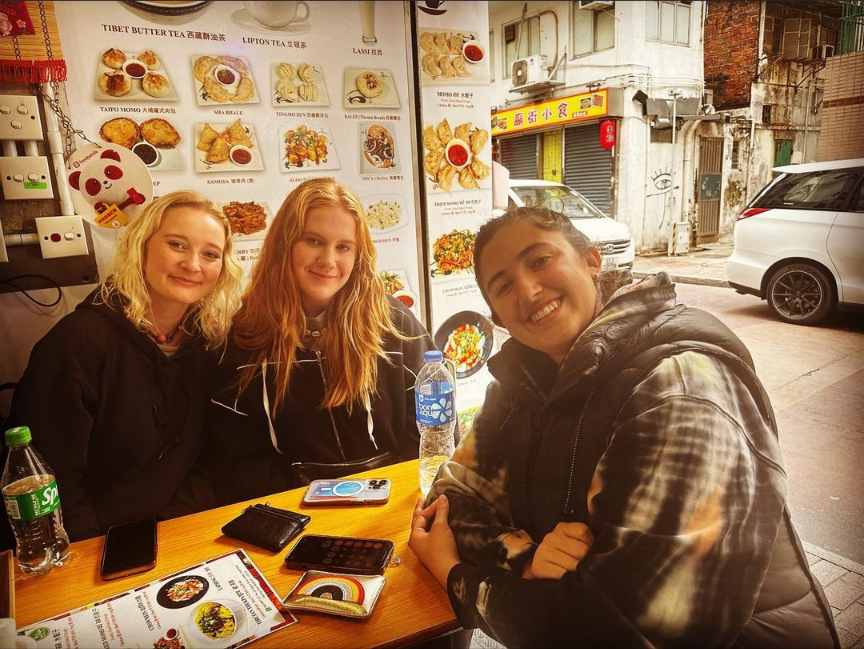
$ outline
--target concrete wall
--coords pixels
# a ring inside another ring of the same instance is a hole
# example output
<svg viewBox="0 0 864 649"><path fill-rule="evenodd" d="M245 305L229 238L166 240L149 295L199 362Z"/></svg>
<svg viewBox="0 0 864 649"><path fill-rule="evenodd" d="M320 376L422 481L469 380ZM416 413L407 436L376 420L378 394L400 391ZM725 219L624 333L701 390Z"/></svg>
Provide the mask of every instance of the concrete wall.
<svg viewBox="0 0 864 649"><path fill-rule="evenodd" d="M822 108L823 112L821 136L819 141L818 160L833 160L864 157L864 77L864 52L853 52L828 59L825 70L825 89Z"/></svg>
<svg viewBox="0 0 864 649"><path fill-rule="evenodd" d="M624 111L618 127L615 172L613 180L613 217L628 224L640 250L666 249L671 223L684 217L686 203L692 200L692 190L682 182L686 154L683 134L674 147L671 143L650 143L649 118L643 116L643 105L631 99L639 89L652 98L670 99L669 90L680 90L683 97L701 97L703 86L702 25L704 2L693 2L691 8L689 46L673 45L647 41L645 33L646 7L644 2L619 2L615 4L615 48L578 57L572 57L571 26L576 5L571 2L528 2L526 17L539 16L543 33L542 50L550 67L567 51L567 57L555 77L565 83L554 91L553 97L563 97L587 91L590 83L624 90ZM490 26L494 42L492 105L501 110L531 103L541 97L511 92L512 80L505 76L503 26L521 18L523 3L505 2L490 2ZM660 191L653 178L667 172L675 181Z"/></svg>

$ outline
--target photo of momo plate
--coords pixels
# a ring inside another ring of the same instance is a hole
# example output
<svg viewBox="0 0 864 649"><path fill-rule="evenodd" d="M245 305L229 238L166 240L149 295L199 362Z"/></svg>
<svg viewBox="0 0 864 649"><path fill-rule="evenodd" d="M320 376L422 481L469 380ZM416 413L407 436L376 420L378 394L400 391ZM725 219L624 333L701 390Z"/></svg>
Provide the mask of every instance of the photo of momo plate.
<svg viewBox="0 0 864 649"><path fill-rule="evenodd" d="M165 61L153 50L148 50L132 52L113 47L99 53L93 98L99 101L135 101L139 102L168 101L177 101L178 97L165 66Z"/></svg>
<svg viewBox="0 0 864 649"><path fill-rule="evenodd" d="M344 75L344 107L350 109L375 108L399 108L400 104L392 72L388 70L383 70L371 68L346 68Z"/></svg>
<svg viewBox="0 0 864 649"><path fill-rule="evenodd" d="M479 33L474 31L430 28L421 28L418 42L418 54L421 73L421 81L422 85L439 84L486 84L490 79L486 45L480 39Z"/></svg>

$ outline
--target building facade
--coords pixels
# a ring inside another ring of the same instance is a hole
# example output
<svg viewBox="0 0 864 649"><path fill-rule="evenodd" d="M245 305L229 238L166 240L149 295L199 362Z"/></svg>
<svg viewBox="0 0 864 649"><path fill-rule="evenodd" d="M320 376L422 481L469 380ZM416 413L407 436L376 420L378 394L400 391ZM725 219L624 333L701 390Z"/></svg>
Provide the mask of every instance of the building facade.
<svg viewBox="0 0 864 649"><path fill-rule="evenodd" d="M690 221L695 207L692 179L696 146L692 131L703 118L718 119L703 111L703 26L706 2L494 2L489 2L492 79L493 129L496 159L510 169L512 178L538 178L563 182L583 193L608 214L629 225L639 251L667 248L673 223Z"/></svg>

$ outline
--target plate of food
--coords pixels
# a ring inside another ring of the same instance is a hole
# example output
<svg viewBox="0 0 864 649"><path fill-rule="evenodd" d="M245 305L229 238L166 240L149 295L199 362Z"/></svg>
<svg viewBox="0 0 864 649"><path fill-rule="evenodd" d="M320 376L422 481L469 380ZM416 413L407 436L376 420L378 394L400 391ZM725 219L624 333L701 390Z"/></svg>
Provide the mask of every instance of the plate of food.
<svg viewBox="0 0 864 649"><path fill-rule="evenodd" d="M156 597L157 603L164 608L171 609L177 609L192 605L202 599L208 591L210 584L206 578L196 575L183 575L167 581L159 590Z"/></svg>
<svg viewBox="0 0 864 649"><path fill-rule="evenodd" d="M129 116L121 116L106 121L100 126L99 135L103 141L119 145L131 150L153 171L162 171L184 169L178 146L182 139L176 128L167 120L160 118L149 119L139 122Z"/></svg>
<svg viewBox="0 0 864 649"><path fill-rule="evenodd" d="M423 141L424 153L423 164L426 178L433 191L441 191L449 193L455 190L465 190L485 188L491 185L491 155L489 149L489 131L475 126L470 122L464 122L452 129L446 117L436 125L427 125L423 132Z"/></svg>
<svg viewBox="0 0 864 649"><path fill-rule="evenodd" d="M94 90L94 99L101 101L177 101L177 95L160 56L150 49L139 52L129 52L113 47L102 52L99 59Z"/></svg>
<svg viewBox="0 0 864 649"><path fill-rule="evenodd" d="M399 108L400 104L392 72L388 70L383 70L363 68L346 68L344 75L344 108Z"/></svg>
<svg viewBox="0 0 864 649"><path fill-rule="evenodd" d="M234 240L239 241L259 240L264 238L273 216L267 204L263 202L250 201L246 202L232 201L230 203L218 205L229 222Z"/></svg>
<svg viewBox="0 0 864 649"><path fill-rule="evenodd" d="M264 167L254 130L237 119L232 124L216 123L195 124L195 170L200 173L215 172L237 172L262 170Z"/></svg>
<svg viewBox="0 0 864 649"><path fill-rule="evenodd" d="M213 646L217 645L224 646L234 645L230 638L243 638L244 614L242 607L238 603L231 600L202 601L194 609L191 616L190 627L196 641L192 646Z"/></svg>
<svg viewBox="0 0 864 649"><path fill-rule="evenodd" d="M432 247L433 260L431 273L433 277L460 276L473 273L474 269L473 262L473 255L474 243L476 234L472 231L465 229L461 230L455 229L447 233L444 233L435 240Z"/></svg>
<svg viewBox="0 0 864 649"><path fill-rule="evenodd" d="M392 133L392 124L385 125L378 123L360 123L359 130L360 174L380 174L397 173L399 169L394 137Z"/></svg>
<svg viewBox="0 0 864 649"><path fill-rule="evenodd" d="M474 311L467 310L459 312L449 317L437 330L434 339L437 348L442 350L444 357L452 361L456 368L457 379L469 377L478 371L485 364L492 352L494 337L493 325L489 319L481 314Z"/></svg>
<svg viewBox="0 0 864 649"><path fill-rule="evenodd" d="M419 34L419 60L421 71L421 81L425 84L440 83L449 84L486 84L490 79L485 44L480 40L478 32L428 28L424 28Z"/></svg>
<svg viewBox="0 0 864 649"><path fill-rule="evenodd" d="M410 289L408 282L406 271L399 269L401 270L395 270L379 271L385 286L385 292L389 295L394 295L397 291L408 290Z"/></svg>
<svg viewBox="0 0 864 649"><path fill-rule="evenodd" d="M197 103L202 106L258 103L259 99L248 61L245 57L221 54L216 56L206 55L192 57L192 63Z"/></svg>
<svg viewBox="0 0 864 649"><path fill-rule="evenodd" d="M329 126L318 124L296 123L283 126L280 130L281 172L287 172L309 170L331 170L341 168Z"/></svg>
<svg viewBox="0 0 864 649"><path fill-rule="evenodd" d="M298 63L279 62L271 64L272 102L273 107L288 106L330 106L329 96L323 74L323 68L319 65L303 62Z"/></svg>
<svg viewBox="0 0 864 649"><path fill-rule="evenodd" d="M405 205L404 195L377 195L363 198L362 202L370 229L374 233L383 233L398 229L408 223L408 215Z"/></svg>

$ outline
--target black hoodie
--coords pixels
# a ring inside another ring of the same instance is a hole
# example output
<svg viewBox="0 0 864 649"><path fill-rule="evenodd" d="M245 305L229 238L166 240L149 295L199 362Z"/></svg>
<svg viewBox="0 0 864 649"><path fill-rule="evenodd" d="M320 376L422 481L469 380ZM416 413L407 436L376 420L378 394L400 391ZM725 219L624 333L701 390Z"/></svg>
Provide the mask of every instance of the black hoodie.
<svg viewBox="0 0 864 649"><path fill-rule="evenodd" d="M209 373L214 363L201 335L187 338L175 355L169 359L148 335L136 329L118 306L95 303L95 291L34 346L27 369L15 390L9 426L29 425L34 445L53 470L57 479L65 527L73 541L104 534L111 525L147 517L161 518L193 512L210 502L195 503L187 497L182 505L177 502L177 492L203 444L203 408L209 391Z"/></svg>

